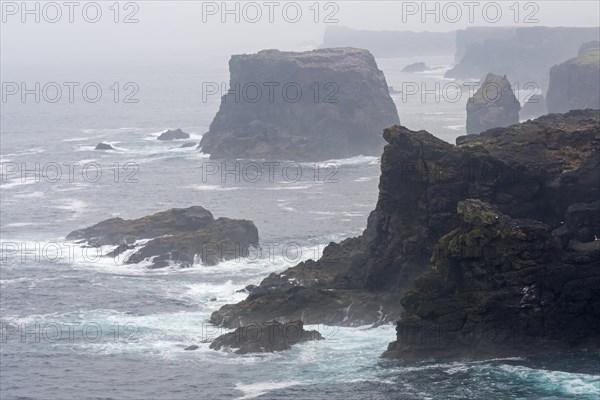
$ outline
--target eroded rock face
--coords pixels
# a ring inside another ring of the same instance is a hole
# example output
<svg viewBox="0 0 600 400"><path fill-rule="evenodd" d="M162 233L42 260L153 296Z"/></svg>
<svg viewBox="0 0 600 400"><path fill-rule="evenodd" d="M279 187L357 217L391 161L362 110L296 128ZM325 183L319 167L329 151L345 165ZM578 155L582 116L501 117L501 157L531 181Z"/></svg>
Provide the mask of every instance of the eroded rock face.
<svg viewBox="0 0 600 400"><path fill-rule="evenodd" d="M369 216L367 228L361 236L328 245L318 261L309 260L278 274L271 274L257 286L249 288L249 297L240 303L227 305L212 314L211 323L231 327L278 318L297 318L309 323L356 325L385 323L398 319L402 310L401 298L428 266L438 240L462 224L456 209L459 202L471 197L494 205L500 212L517 219L527 218L539 221L553 229L561 228L566 219L568 226L580 226L589 214L586 208L573 205L593 203L599 199L600 165L600 112L588 110L559 115L553 114L506 128L492 129L454 146L437 138L425 131L413 131L397 125L384 131L384 138L388 143L382 157L377 207ZM581 237L582 227L575 234L570 227L562 236L567 244L576 236Z"/></svg>
<svg viewBox="0 0 600 400"><path fill-rule="evenodd" d="M134 220L125 220L121 218L111 218L90 227L72 232L67 236L67 240L73 240L93 247L117 246L105 255L109 257L125 257L125 264L132 264L147 261L150 268L158 268L172 265L191 266L196 260L206 265L214 265L224 260L248 256L249 247L258 245L258 232L252 221L223 218L214 219L211 213L202 207L197 206L184 209L173 209ZM128 251L132 251L128 256L122 256ZM141 244L137 241L146 241Z"/></svg>
<svg viewBox="0 0 600 400"><path fill-rule="evenodd" d="M427 271L415 284L414 288L402 300L405 312L397 327L397 340L391 343L384 356L406 360L419 360L431 358L476 358L541 353L551 350L581 347L600 348L600 239L586 243L572 242L565 247L553 233L549 225L530 219L513 219L503 214L490 204L470 199L458 203L457 214L461 221L460 226L439 240ZM600 234L600 221L595 220L593 229ZM600 201L585 206L598 210Z"/></svg>
<svg viewBox="0 0 600 400"><path fill-rule="evenodd" d="M309 331L305 330L303 323L300 319L283 324L276 321L242 327L237 328L234 332L221 335L212 341L209 347L215 350L232 350L237 354L260 353L281 351L289 349L292 345L309 341L323 340L322 335L318 332L313 330Z"/></svg>
<svg viewBox="0 0 600 400"><path fill-rule="evenodd" d="M165 141L176 140L184 139L188 139L190 136L188 133L184 132L180 129L176 129L174 130L168 130L163 132L158 136L157 140Z"/></svg>
<svg viewBox="0 0 600 400"><path fill-rule="evenodd" d="M550 81L547 98L548 110L551 112L565 112L576 109L600 109L600 41L586 43L580 48L578 56L558 65L553 66L550 70Z"/></svg>
<svg viewBox="0 0 600 400"><path fill-rule="evenodd" d="M374 58L368 51L354 48L335 48L296 53L273 50L265 50L253 55L236 55L230 59L230 91L223 97L219 111L210 126L210 130L202 138L200 145L204 153L210 153L212 158L234 158L313 161L347 157L359 155L379 155L384 145L380 133L383 129L399 122L396 108L390 96L384 74L378 69Z"/></svg>
<svg viewBox="0 0 600 400"><path fill-rule="evenodd" d="M506 76L500 76L489 73L473 97L469 98L467 105L467 115L466 130L468 134L478 134L488 129L509 126L519 122L519 116L520 104L512 90L511 85Z"/></svg>

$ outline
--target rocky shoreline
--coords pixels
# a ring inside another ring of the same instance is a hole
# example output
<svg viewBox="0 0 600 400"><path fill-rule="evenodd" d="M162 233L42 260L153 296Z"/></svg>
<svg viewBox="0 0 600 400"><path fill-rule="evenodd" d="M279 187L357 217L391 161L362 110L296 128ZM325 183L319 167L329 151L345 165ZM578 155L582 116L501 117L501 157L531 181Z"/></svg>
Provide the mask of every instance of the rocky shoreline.
<svg viewBox="0 0 600 400"><path fill-rule="evenodd" d="M212 314L211 323L231 328L274 319L301 319L306 322L346 326L387 323L397 320L412 322L416 318L429 327L446 321L436 313L455 306L446 286L449 276L431 273L450 263L448 257L457 249L487 250L490 245L499 258L451 256L464 264L462 276L474 275L488 285L482 298L465 298L463 315L471 316L471 308L477 310L476 318L496 320L503 318L502 309L510 313L517 292L511 292L510 302L496 312L493 308L502 303L505 287L518 288L519 300L529 301L523 288L531 286L533 302L542 300L550 304L542 313L552 335L544 344L546 349L590 344L556 336L563 326L556 322L559 302L576 304L584 298L589 316L578 320L577 329L582 337L595 338L599 330L588 319L597 318L600 283L597 276L597 250L600 225L597 220L597 202L600 192L600 110L580 110L562 114L553 114L505 128L496 128L462 140L455 147L424 131L412 131L399 125L386 129L383 135L387 143L382 157L379 201L369 218L367 228L361 236L328 245L319 261L308 260L279 274L273 273L250 291L248 298L240 303L227 305ZM522 271L549 273L553 282L573 282L574 288L555 297L543 293ZM396 358L442 356L433 346L391 345L385 356ZM487 348L483 345L467 352L458 345L446 356L453 357L500 353L499 347ZM529 338L539 319L513 319ZM492 271L505 281L505 286L494 281ZM539 313L534 303L528 303L528 312ZM424 280L437 291L430 293L423 284ZM488 242L470 242L480 235ZM515 260L516 266L506 266L506 259ZM576 284L579 279L590 279L584 284ZM580 297L568 301L570 294ZM477 214L486 218L472 220ZM576 295L580 286L586 290Z"/></svg>

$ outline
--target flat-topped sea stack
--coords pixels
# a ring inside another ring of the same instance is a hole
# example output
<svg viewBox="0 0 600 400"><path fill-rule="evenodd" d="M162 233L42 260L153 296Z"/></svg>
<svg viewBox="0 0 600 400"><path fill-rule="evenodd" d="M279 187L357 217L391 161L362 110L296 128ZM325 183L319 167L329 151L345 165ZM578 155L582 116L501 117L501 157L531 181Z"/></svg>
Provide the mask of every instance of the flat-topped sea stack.
<svg viewBox="0 0 600 400"><path fill-rule="evenodd" d="M255 159L315 161L349 157L359 155L380 155L383 148L382 130L399 122L396 107L389 93L385 77L378 68L374 58L367 50L351 48L333 48L302 52L284 52L276 50L265 50L253 55L234 55L230 61L230 90L223 98L218 112L200 143L201 151L219 159Z"/></svg>
<svg viewBox="0 0 600 400"><path fill-rule="evenodd" d="M555 66L550 69L550 81L547 98L547 104L549 112L565 112L576 109L600 109L600 42L594 41L582 44L577 56Z"/></svg>
<svg viewBox="0 0 600 400"><path fill-rule="evenodd" d="M489 73L473 97L469 98L467 105L467 115L466 130L468 134L478 134L488 129L508 126L519 122L519 116L520 104L512 90L511 85L506 76L501 76Z"/></svg>
<svg viewBox="0 0 600 400"><path fill-rule="evenodd" d="M214 265L226 260L249 255L249 247L258 245L258 230L251 221L222 218L215 219L209 211L199 206L182 209L172 209L134 220L125 220L121 218L111 218L90 227L72 232L67 236L67 240L72 240L90 247L113 246L104 256L122 260L126 264L147 263L149 268L159 268L173 265L188 267L196 262L205 265Z"/></svg>

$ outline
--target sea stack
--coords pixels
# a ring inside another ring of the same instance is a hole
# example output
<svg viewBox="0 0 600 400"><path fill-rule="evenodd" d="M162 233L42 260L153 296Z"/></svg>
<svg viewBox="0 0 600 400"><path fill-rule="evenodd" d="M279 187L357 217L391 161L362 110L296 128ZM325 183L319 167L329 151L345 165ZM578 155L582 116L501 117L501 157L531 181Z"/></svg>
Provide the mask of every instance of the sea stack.
<svg viewBox="0 0 600 400"><path fill-rule="evenodd" d="M384 128L400 123L396 107L389 93L386 80L369 51L355 48L329 48L305 52L284 52L276 50L266 50L250 55L234 55L230 61L230 89L222 98L220 108L200 144L203 152L211 154L211 158L231 159L236 158L282 160L315 161L363 155L380 155L384 145L381 134Z"/></svg>
<svg viewBox="0 0 600 400"><path fill-rule="evenodd" d="M489 73L473 97L469 98L467 105L467 117L466 130L468 134L478 134L488 129L504 127L518 123L519 119L520 104L518 100L511 89L511 85L506 76L501 76Z"/></svg>

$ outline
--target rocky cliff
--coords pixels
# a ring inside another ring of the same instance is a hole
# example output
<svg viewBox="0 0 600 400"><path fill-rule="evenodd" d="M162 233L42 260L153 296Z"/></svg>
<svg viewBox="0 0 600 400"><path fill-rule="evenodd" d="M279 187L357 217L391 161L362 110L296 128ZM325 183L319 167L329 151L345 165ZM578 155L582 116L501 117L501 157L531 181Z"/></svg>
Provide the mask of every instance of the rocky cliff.
<svg viewBox="0 0 600 400"><path fill-rule="evenodd" d="M318 262L309 260L278 274L271 274L258 286L251 289L247 299L237 304L227 305L211 315L211 322L231 327L279 318L301 319L307 323L321 323L353 325L394 321L402 311L400 300L416 278L423 274L440 239L461 226L461 218L456 211L458 202L471 198L479 199L494 205L500 212L515 218L530 218L555 229L560 229L569 208L578 203L592 203L600 197L599 178L600 114L596 111L588 110L559 115L553 114L517 125L489 130L456 146L447 143L424 131L412 131L400 125L384 130L384 137L387 142L381 161L378 205L369 217L367 228L361 236L327 246ZM587 224L581 211L571 225L575 227ZM560 235L567 243L575 229L570 228Z"/></svg>
<svg viewBox="0 0 600 400"><path fill-rule="evenodd" d="M597 41L584 44L580 49L577 57L568 60L560 64L553 66L550 70L550 79L549 88L547 96L547 105L550 112L566 112L570 110L590 108L595 109L600 109L600 42Z"/></svg>
<svg viewBox="0 0 600 400"><path fill-rule="evenodd" d="M344 47L351 47L367 49L379 58L394 57L435 56L447 54L453 54L455 47L455 32L422 32L400 31L380 31L360 30L339 26L330 25L326 27L321 48Z"/></svg>
<svg viewBox="0 0 600 400"><path fill-rule="evenodd" d="M458 203L457 212L462 224L439 240L426 273L416 281L415 287L400 301L406 310L397 326L397 340L390 345L384 356L406 360L419 360L433 358L479 358L541 353L559 349L600 348L600 240L594 240L593 235L584 239L585 244L574 238L565 245L547 224L531 219L514 219L498 211L496 207L478 200L469 199ZM592 203L576 203L567 208L566 219L578 209L580 222L586 223L596 236L600 234L600 200ZM576 233L581 226L574 226Z"/></svg>
<svg viewBox="0 0 600 400"><path fill-rule="evenodd" d="M516 30L515 28L505 27L469 27L467 28L456 31L456 44L455 63L457 64L461 61L468 49L473 44L481 44L489 39L504 40L515 36Z"/></svg>
<svg viewBox="0 0 600 400"><path fill-rule="evenodd" d="M378 69L374 58L368 51L350 48L336 48L297 53L266 50L253 55L234 55L230 61L230 91L224 96L219 110L200 144L203 152L210 153L212 158L239 158L314 161L362 155L380 154L384 144L380 135L381 130L399 122L397 111L389 93L384 74Z"/></svg>
<svg viewBox="0 0 600 400"><path fill-rule="evenodd" d="M520 104L512 90L511 85L506 76L500 76L489 73L476 92L467 102L467 113L466 130L468 134L478 134L488 129L500 127L505 127L519 122L519 116Z"/></svg>
<svg viewBox="0 0 600 400"><path fill-rule="evenodd" d="M549 69L554 65L576 55L576 51L583 42L597 40L599 28L533 27L531 28L517 28L514 35L507 38L492 37L479 42L468 45L460 62L446 73L446 77L463 79L476 78L492 71L509 76L513 82L519 82L522 87L529 82L535 83L545 91L547 85Z"/></svg>
<svg viewBox="0 0 600 400"><path fill-rule="evenodd" d="M114 247L102 255L123 261L127 264L147 262L150 268L159 268L171 265L190 266L196 261L206 265L214 265L224 260L248 256L249 246L258 246L258 231L251 221L222 218L215 219L211 213L202 207L197 206L184 209L173 209L134 220L125 220L121 218L111 218L90 227L72 232L66 238L91 247L109 246Z"/></svg>

